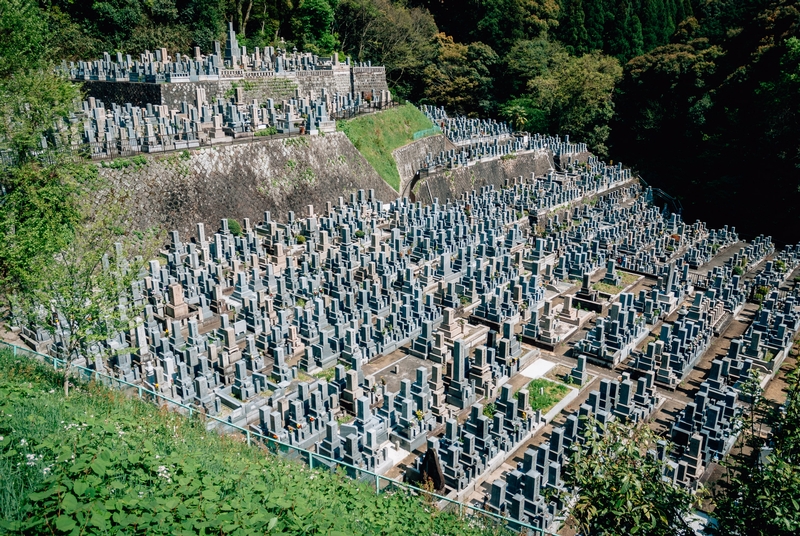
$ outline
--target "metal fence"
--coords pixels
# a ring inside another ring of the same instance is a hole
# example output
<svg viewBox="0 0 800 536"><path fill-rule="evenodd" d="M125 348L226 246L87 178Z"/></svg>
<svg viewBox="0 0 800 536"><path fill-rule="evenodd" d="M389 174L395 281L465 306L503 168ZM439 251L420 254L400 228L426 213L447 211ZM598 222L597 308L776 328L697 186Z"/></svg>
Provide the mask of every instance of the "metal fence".
<svg viewBox="0 0 800 536"><path fill-rule="evenodd" d="M413 134L413 140L418 140L425 137L443 132L439 126L434 125L432 128L427 129L418 131Z"/></svg>
<svg viewBox="0 0 800 536"><path fill-rule="evenodd" d="M69 373L83 381L93 381L118 390L131 397L138 397L190 417L201 415L208 421L206 427L222 433L233 434L240 434L247 444L261 443L272 453L284 458L306 463L311 469L326 470L336 470L340 468L351 478L357 481L368 483L378 494L404 492L434 504L441 510L469 518L470 522L477 526L545 536L558 536L532 525L519 521L413 486L317 453L275 440L267 436L233 424L146 388L73 363L69 368ZM65 364L64 360L2 341L0 341L0 348L6 347L12 350L14 356L21 356L34 359L59 370L64 368Z"/></svg>

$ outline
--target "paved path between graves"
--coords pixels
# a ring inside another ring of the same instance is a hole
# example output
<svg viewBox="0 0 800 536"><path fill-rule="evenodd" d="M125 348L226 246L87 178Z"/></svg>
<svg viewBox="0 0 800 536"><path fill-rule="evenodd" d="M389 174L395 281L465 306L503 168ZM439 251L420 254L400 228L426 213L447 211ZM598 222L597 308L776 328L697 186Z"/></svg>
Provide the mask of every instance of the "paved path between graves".
<svg viewBox="0 0 800 536"><path fill-rule="evenodd" d="M694 270L690 270L690 272L699 275L704 276L713 271L713 269L719 266L722 266L731 258L743 247L748 244L744 241L740 241L735 243L734 243L720 251L707 263Z"/></svg>

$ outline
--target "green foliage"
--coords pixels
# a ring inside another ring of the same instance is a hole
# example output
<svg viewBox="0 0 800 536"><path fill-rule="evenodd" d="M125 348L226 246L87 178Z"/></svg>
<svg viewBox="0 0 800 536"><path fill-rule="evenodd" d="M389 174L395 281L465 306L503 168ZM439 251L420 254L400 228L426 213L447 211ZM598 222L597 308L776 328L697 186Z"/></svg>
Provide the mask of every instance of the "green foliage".
<svg viewBox="0 0 800 536"><path fill-rule="evenodd" d="M313 470L205 429L203 421L183 417L91 384L79 386L68 399L57 389L62 377L26 358L15 358L6 350L0 352L0 488L4 491L0 507L1 531L19 534L60 533L109 534L235 534L275 533L292 534L489 534L451 514L442 513L403 492L376 494L372 488L334 472ZM355 504L359 515L352 515Z"/></svg>
<svg viewBox="0 0 800 536"><path fill-rule="evenodd" d="M306 243L306 237L303 235L297 235L296 240L297 244L299 244L301 245Z"/></svg>
<svg viewBox="0 0 800 536"><path fill-rule="evenodd" d="M547 72L528 81L532 102L547 113L550 133L567 134L573 138L585 141L596 154L605 155L607 151L605 143L610 133L609 123L613 115L612 95L615 85L622 76L622 70L618 62L613 58L595 52L578 57L570 56L565 53L561 53L552 58Z"/></svg>
<svg viewBox="0 0 800 536"><path fill-rule="evenodd" d="M240 223L236 220L232 218L227 219L228 224L228 228L231 234L235 236L242 236L242 228Z"/></svg>
<svg viewBox="0 0 800 536"><path fill-rule="evenodd" d="M494 415L495 414L497 410L496 405L492 402L488 402L483 408L483 415L489 418L489 419L493 419Z"/></svg>
<svg viewBox="0 0 800 536"><path fill-rule="evenodd" d="M655 448L658 438L645 423L627 424L616 421L602 424L591 419L587 422L586 441L573 443L571 457L564 474L565 484L578 491L578 497L572 510L572 516L580 532L584 534L640 534L666 536L695 535L683 518L690 512L692 498L688 491L661 478L664 463L646 452Z"/></svg>
<svg viewBox="0 0 800 536"><path fill-rule="evenodd" d="M266 136L271 136L277 134L277 128L273 126L268 127L268 128L256 131L254 135L257 137Z"/></svg>
<svg viewBox="0 0 800 536"><path fill-rule="evenodd" d="M493 81L491 70L499 61L499 57L489 46L479 42L464 45L454 42L451 36L441 34L437 35L438 56L433 64L429 65L424 72L428 82L424 92L426 100L463 115L476 115L479 110L484 114L491 111L494 99L492 95Z"/></svg>
<svg viewBox="0 0 800 536"><path fill-rule="evenodd" d="M618 115L610 143L617 158L637 168L650 184L669 189L671 194L692 201L685 205L685 217L691 220L700 216L712 226L734 223L739 231L754 234L768 232L780 243L794 243L800 217L792 208L800 201L796 171L800 160L794 133L800 125L800 88L796 75L800 59L792 45L798 37L800 10L796 3L712 1L699 4L695 11L697 18L690 18L679 25L673 42L632 60L627 66L616 102ZM762 180L754 181L742 162L752 162L761 169ZM679 163L666 145L684 147ZM764 197L763 192L776 193Z"/></svg>
<svg viewBox="0 0 800 536"><path fill-rule="evenodd" d="M20 166L7 170L3 177L3 185L8 191L0 205L0 240L4 244L0 251L0 293L7 301L16 292L31 292L37 285L52 260L53 256L70 242L76 227L82 219L79 199L85 190L91 191L96 180L96 168L72 163L65 163L61 165L43 166L34 162L26 162Z"/></svg>
<svg viewBox="0 0 800 536"><path fill-rule="evenodd" d="M336 28L342 44L342 48L359 61L371 60L374 65L385 65L389 85L403 97L420 93L424 83L422 76L425 66L433 60L436 54L434 38L438 30L431 14L426 10L387 0L341 0L336 12Z"/></svg>
<svg viewBox="0 0 800 536"><path fill-rule="evenodd" d="M512 99L500 107L500 117L511 123L516 130L525 131L535 133L543 133L547 132L546 116L543 110L537 108L533 99L524 97L522 98Z"/></svg>
<svg viewBox="0 0 800 536"><path fill-rule="evenodd" d="M565 385L542 378L538 378L530 382L527 387L529 394L529 400L532 411L541 410L544 414L553 407L569 392L569 388Z"/></svg>
<svg viewBox="0 0 800 536"><path fill-rule="evenodd" d="M293 19L293 29L295 37L303 44L306 49L323 54L329 54L339 46L338 40L335 35L331 34L331 30L334 20L334 7L338 2L334 0L302 0L296 10Z"/></svg>
<svg viewBox="0 0 800 536"><path fill-rule="evenodd" d="M337 122L337 129L343 132L384 180L397 191L400 186L400 179L396 163L392 155L392 151L413 141L413 134L418 131L431 128L433 123L413 105L408 104L349 120Z"/></svg>
<svg viewBox="0 0 800 536"><path fill-rule="evenodd" d="M44 56L47 36L45 23L36 3L31 0L0 0L0 33L3 37L0 41L0 80L6 79L13 74L36 67Z"/></svg>
<svg viewBox="0 0 800 536"><path fill-rule="evenodd" d="M731 480L722 483L715 511L720 527L714 533L723 536L763 535L788 536L800 532L800 511L795 505L800 503L800 405L798 399L798 370L794 369L787 377L788 389L787 399L783 408L771 405L763 397L756 378L746 383L746 398L750 403L750 410L745 418L740 445L748 448L728 457L728 472ZM760 426L761 421L771 427L772 434L768 443L762 436Z"/></svg>

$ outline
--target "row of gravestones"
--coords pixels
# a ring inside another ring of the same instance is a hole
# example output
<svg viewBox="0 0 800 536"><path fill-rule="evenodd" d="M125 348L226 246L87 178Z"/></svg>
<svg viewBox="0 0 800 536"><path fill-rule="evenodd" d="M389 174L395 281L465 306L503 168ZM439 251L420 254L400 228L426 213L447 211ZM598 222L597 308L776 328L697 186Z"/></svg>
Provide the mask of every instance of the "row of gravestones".
<svg viewBox="0 0 800 536"><path fill-rule="evenodd" d="M262 48L256 47L250 55L245 47L239 45L234 31L229 24L224 53L219 42L214 41L214 52L209 55L201 54L199 47L195 47L193 56L176 54L174 58L163 48L142 53L137 59L119 52L113 57L106 51L101 59L90 61L62 62L61 69L73 80L96 80L116 82L191 82L209 80L218 80L226 75L225 70L239 70L259 76L272 76L287 72L328 70L339 67L338 54L325 58L311 53L298 53L296 47L290 54L287 50L270 46ZM350 61L348 57L342 67L350 67Z"/></svg>
<svg viewBox="0 0 800 536"><path fill-rule="evenodd" d="M470 279L468 287L530 304L541 303L542 287L520 278L505 250L524 245L511 209L499 213L494 207L500 194L489 187L470 199L474 219L479 219L470 232L451 233L454 223L466 226L464 212L453 206L424 207L397 202L392 219L405 222L407 234L391 231L392 249L376 238L377 225L364 225L363 213L371 211L387 222L386 209L362 192L352 197L352 204L329 208L330 217L299 220L290 215L288 224L276 224L267 214L263 223L252 230L246 221L244 236L233 236L226 222L210 241L200 225L196 242L184 245L175 232L166 254L167 264L151 263L147 275L132 287L132 302L145 305L142 322L133 333L120 333L106 341L115 353L106 366L99 353L83 356L87 363L101 370L107 366L124 379L145 382L184 402L197 404L212 413L219 411L223 405L230 408L229 421L249 425L252 414L259 414L261 429L295 443L314 443L313 426L298 426L306 414L295 413L296 422L283 410L280 429L269 418L298 371L286 365L287 356L302 353L301 368L311 371L342 361L358 371L362 361L401 346L422 332L422 323L438 323L442 315L431 299L423 296L408 265L411 245L407 241L421 238L452 247L460 238L462 246L449 270L439 256L436 270L443 279L459 272ZM512 376L521 366L519 346L512 324L503 326L503 333L459 368L443 360L444 400L457 407L467 407L478 393L490 394L501 378ZM313 411L357 410L356 386L367 387L370 380L358 378L349 390L345 374L337 374L337 380L316 387L326 404L314 403ZM307 237L302 262L296 263L286 250L297 235ZM220 327L201 337L198 328L219 315ZM370 232L369 256L361 254L365 239L355 240L357 231ZM431 345L430 355L446 354L446 347ZM293 319L290 307L297 306L301 295L312 307L295 307ZM339 250L327 237L339 230ZM258 405L263 393L272 391L270 403ZM440 419L447 415L442 402L434 407ZM499 321L510 315L488 313L480 313ZM400 437L409 427L403 423L394 428ZM386 316L373 322L369 308ZM511 226L504 240L496 230ZM494 260L475 258L476 253L495 256ZM444 327L455 332L453 319L448 319ZM358 445L364 445L369 434L361 433ZM459 378L459 370L469 371L471 378ZM320 291L332 298L328 304L321 300ZM384 398L379 388L371 403ZM362 285L355 299L350 291L358 288L358 278ZM181 338L182 327L189 330L187 341ZM232 308L238 312L234 320L227 317ZM507 282L512 291L499 291Z"/></svg>
<svg viewBox="0 0 800 536"><path fill-rule="evenodd" d="M229 143L238 138L251 137L271 127L279 134L300 134L302 128L307 134L328 133L335 131L335 123L329 115L359 110L363 104L360 96L344 95L327 95L324 89L318 99L296 97L276 105L271 98L262 106L255 100L247 104L243 103L242 88L236 88L236 95L226 102L218 98L214 104L206 102L205 89L197 88L194 104L183 102L179 109L171 109L165 105L134 106L129 103L122 106L113 103L109 109L92 97L82 103L81 110L66 117L42 140L41 147L46 150L50 145L61 147L72 143L68 136L78 127L81 139L74 139L75 143L91 144L93 158L109 157L139 152L161 152L191 148L207 144Z"/></svg>
<svg viewBox="0 0 800 536"><path fill-rule="evenodd" d="M174 232L163 265L154 261L130 291L131 303L144 305L142 323L130 332L120 332L106 341L114 356L105 363L100 347L82 358L100 371L107 367L120 377L148 384L169 395L213 413L228 407L228 421L264 431L296 445L320 444L324 435L332 451L354 464L377 469L386 464L386 436L409 448L425 439L434 419L442 423L453 416L448 407L469 408L479 396L493 397L496 386L526 363L513 327L524 303L535 310L543 300L537 273L527 277L519 272L519 256L511 250L529 247L521 234L509 193L488 187L457 202L425 207L401 199L384 206L364 191L352 195L349 204L329 205L326 216L298 219L291 213L286 224L273 221L268 214L255 228L245 221L242 236L233 235L226 219L211 240L200 225L195 241L185 245ZM393 396L360 369L364 362L414 342L424 356L442 367L428 379L425 375ZM475 317L495 326L498 335L486 334L485 345L476 339L474 358L465 340L471 336L442 302L468 289L478 302ZM309 382L307 395L289 388L303 371L311 373L337 366L332 380ZM425 293L417 275L421 265L431 266L428 275L442 293ZM344 411L357 415L353 424L339 433L333 417ZM431 389L430 406L411 396L427 389ZM219 326L200 336L200 328L219 320ZM450 341L435 340L437 327ZM292 357L300 359L299 368L286 364ZM498 452L513 444L501 438ZM520 183L513 188L520 197L526 190ZM510 423L522 414L503 414ZM115 257L116 269L122 269L123 260ZM536 182L555 183L553 176Z"/></svg>
<svg viewBox="0 0 800 536"><path fill-rule="evenodd" d="M648 343L647 353L635 357L631 365L642 372L634 389L628 373L623 373L623 383L601 379L599 391L593 391L577 413L568 416L564 425L554 429L548 441L527 450L516 470L493 482L487 499L489 509L545 530L553 530L569 494L559 476L571 444L584 441L586 420L579 418L592 416L602 424L615 417L634 422L647 419L658 406L657 383L672 388L688 374L707 348L713 333L714 318L724 307L725 313L737 313L743 304L746 292L739 276L719 267L715 270L714 287L703 293L698 292L690 309L680 311L673 325L663 325L659 341ZM665 441L660 441L655 456L664 463L664 478L678 485L694 487L710 462L720 461L735 441L735 421L742 411L738 398L753 369L765 374L775 372L792 345L794 336L800 329L800 298L796 291L789 294L779 292L776 286L785 281L785 274L770 292L756 318L741 338L732 341L726 358L712 360L711 369L694 398L677 416L671 427L670 436L675 448L669 452ZM571 379L580 385L586 381L586 347L595 348L600 334L594 331L576 345L578 363L571 373ZM613 308L609 318L612 334L619 335L630 319L619 322L620 315L629 310L631 297L627 296ZM800 263L791 246L781 255L789 265L787 270L790 274ZM717 292L722 293L731 289L736 295L733 301L717 300ZM619 337L610 337L607 343L618 343ZM763 271L770 272L773 266L767 265Z"/></svg>

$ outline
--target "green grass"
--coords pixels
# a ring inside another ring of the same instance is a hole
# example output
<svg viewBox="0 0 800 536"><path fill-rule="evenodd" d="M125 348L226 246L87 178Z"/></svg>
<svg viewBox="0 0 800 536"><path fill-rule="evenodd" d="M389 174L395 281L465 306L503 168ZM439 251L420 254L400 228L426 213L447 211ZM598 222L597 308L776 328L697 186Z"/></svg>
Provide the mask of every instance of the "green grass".
<svg viewBox="0 0 800 536"><path fill-rule="evenodd" d="M342 120L337 123L337 129L344 133L384 180L396 190L400 188L400 178L392 151L413 141L413 134L418 131L432 128L433 124L424 114L411 104L397 107L349 120Z"/></svg>
<svg viewBox="0 0 800 536"><path fill-rule="evenodd" d="M65 399L59 374L44 366L4 350L0 352L0 532L18 534L240 534L489 534L494 532L438 510L403 491L377 495L368 483L358 483L338 472L311 469L299 463L281 458L264 447L248 446L236 436L222 436L206 430L200 419L190 419L94 384L80 384Z"/></svg>
<svg viewBox="0 0 800 536"><path fill-rule="evenodd" d="M530 404L533 411L540 410L545 413L558 403L569 391L569 387L563 384L550 381L543 378L539 378L530 382L527 388L529 392Z"/></svg>
<svg viewBox="0 0 800 536"><path fill-rule="evenodd" d="M637 275L621 271L618 272L621 279L621 285L611 285L607 283L599 282L593 284L592 288L598 291L612 296L619 293L628 286L635 282L638 278Z"/></svg>

